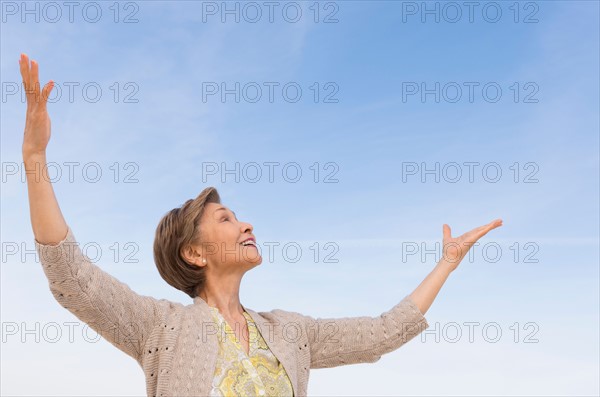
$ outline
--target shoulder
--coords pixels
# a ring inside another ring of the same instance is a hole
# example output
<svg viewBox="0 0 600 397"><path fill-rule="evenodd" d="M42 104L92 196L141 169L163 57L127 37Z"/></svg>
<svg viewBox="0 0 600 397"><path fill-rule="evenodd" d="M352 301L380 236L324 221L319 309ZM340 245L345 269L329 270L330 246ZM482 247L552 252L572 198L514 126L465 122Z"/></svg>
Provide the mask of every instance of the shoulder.
<svg viewBox="0 0 600 397"><path fill-rule="evenodd" d="M257 318L259 322L260 321L264 323L272 324L275 326L280 326L284 327L289 326L293 324L303 326L305 326L310 317L302 314L298 312L280 309L275 309L268 311L260 311L258 312L251 309L245 308L252 316Z"/></svg>
<svg viewBox="0 0 600 397"><path fill-rule="evenodd" d="M156 318L162 321L175 318L180 317L187 311L191 308L191 305L185 305L179 302L173 301L166 299L154 299L155 318Z"/></svg>

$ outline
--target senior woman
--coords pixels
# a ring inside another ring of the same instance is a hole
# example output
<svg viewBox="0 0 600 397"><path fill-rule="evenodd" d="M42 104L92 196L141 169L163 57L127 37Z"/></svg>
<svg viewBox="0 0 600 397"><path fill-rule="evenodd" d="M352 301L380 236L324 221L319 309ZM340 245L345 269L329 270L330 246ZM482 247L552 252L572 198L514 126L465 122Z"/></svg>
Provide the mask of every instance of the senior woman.
<svg viewBox="0 0 600 397"><path fill-rule="evenodd" d="M50 138L50 120L46 106L53 85L52 80L40 90L37 62L22 54L19 63L27 99L26 121L22 151L26 171L31 219L36 248L52 294L59 303L116 347L136 360L145 372L147 396L306 396L310 369L333 367L358 363L375 363L384 354L395 351L429 326L424 316L450 273L455 270L471 246L486 233L502 224L500 218L455 238L451 237L449 225L443 225L444 255L435 268L414 291L389 310L376 317L318 318L278 309L267 312L257 312L241 304L239 297L240 284L245 273L261 263L262 259L257 247L252 225L238 220L234 212L222 204L218 191L211 187L204 189L197 197L170 211L162 218L156 230L154 245L154 258L160 274L167 283L189 295L194 303L187 305L137 294L126 285L94 265L80 250L73 231L64 219L49 181L36 175L46 164L46 148Z"/></svg>

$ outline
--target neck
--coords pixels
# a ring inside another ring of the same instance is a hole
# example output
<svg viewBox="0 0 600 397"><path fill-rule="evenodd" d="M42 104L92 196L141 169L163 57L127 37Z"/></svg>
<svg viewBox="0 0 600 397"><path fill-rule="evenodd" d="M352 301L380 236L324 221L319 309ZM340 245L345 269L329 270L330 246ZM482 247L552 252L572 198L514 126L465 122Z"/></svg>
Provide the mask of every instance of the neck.
<svg viewBox="0 0 600 397"><path fill-rule="evenodd" d="M235 317L243 315L243 308L240 302L239 295L240 280L238 280L231 278L220 278L218 283L212 282L207 278L205 286L199 295L209 306L216 307L223 316L230 317Z"/></svg>

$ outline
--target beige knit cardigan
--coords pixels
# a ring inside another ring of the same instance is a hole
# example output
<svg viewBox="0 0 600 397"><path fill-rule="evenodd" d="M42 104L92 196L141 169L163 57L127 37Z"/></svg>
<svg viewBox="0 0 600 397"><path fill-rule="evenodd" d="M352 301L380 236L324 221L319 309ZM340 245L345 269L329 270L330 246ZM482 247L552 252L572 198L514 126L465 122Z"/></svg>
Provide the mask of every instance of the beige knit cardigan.
<svg viewBox="0 0 600 397"><path fill-rule="evenodd" d="M56 245L41 244L34 239L36 248L52 294L59 303L116 347L136 360L145 372L147 396L209 396L218 352L217 329L206 302L198 296L188 305L137 294L126 285L91 262L81 251L69 225L66 237ZM294 396L306 396L310 369L334 367L343 365L377 362L383 354L394 351L430 326L408 294L394 307L376 317L315 318L298 313L277 309L267 312L256 312L246 307L271 351L282 364L292 383Z"/></svg>

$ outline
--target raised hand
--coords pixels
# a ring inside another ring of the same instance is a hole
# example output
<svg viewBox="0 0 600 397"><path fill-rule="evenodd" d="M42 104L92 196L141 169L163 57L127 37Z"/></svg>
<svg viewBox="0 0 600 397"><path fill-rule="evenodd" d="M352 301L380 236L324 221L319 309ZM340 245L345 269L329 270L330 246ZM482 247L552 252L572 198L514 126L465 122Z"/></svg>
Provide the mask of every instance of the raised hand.
<svg viewBox="0 0 600 397"><path fill-rule="evenodd" d="M451 231L449 225L445 224L443 226L443 247L442 260L448 267L450 271L455 270L466 255L468 251L475 243L479 239L493 229L502 226L502 219L496 219L488 224L478 227L455 238L451 237Z"/></svg>
<svg viewBox="0 0 600 397"><path fill-rule="evenodd" d="M27 101L27 107L25 128L22 149L23 158L27 159L34 155L41 154L45 154L46 148L50 138L51 128L51 122L46 107L48 98L53 87L53 81L49 81L40 92L40 86L38 72L38 65L35 60L31 60L31 67L28 57L22 53L19 62L22 79Z"/></svg>

